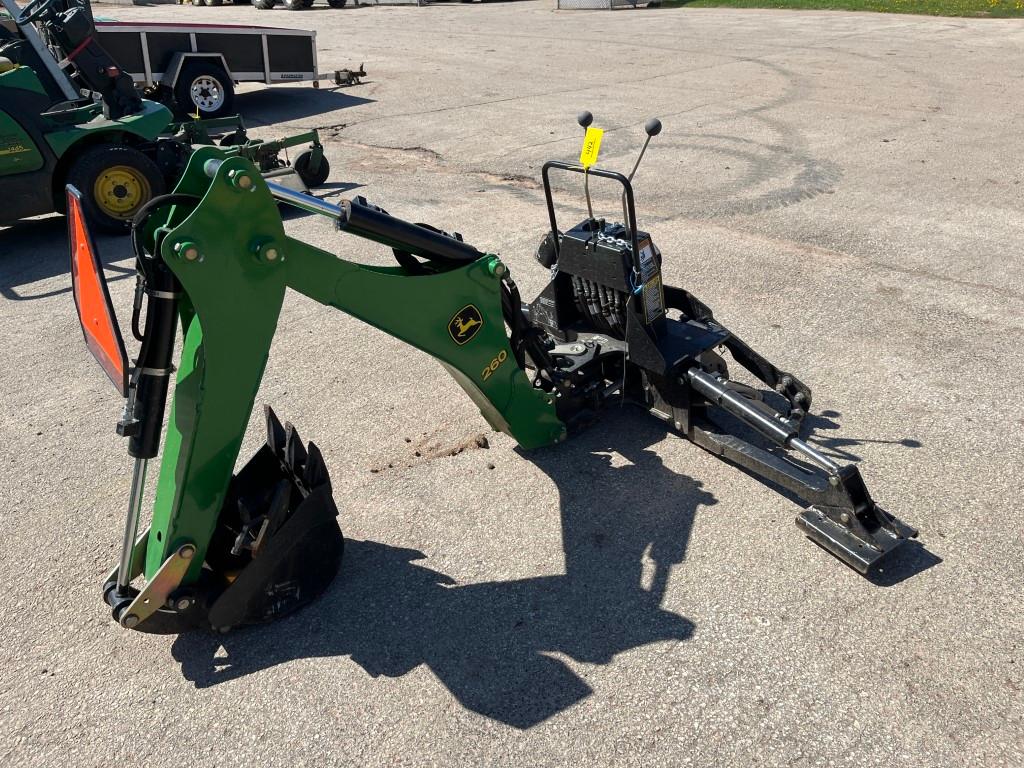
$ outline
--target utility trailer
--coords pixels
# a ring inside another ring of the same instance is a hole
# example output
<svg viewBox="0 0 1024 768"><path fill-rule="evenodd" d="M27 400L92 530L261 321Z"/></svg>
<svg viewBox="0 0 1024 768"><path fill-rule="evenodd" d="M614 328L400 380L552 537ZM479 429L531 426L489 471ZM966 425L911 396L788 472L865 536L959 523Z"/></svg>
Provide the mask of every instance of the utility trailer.
<svg viewBox="0 0 1024 768"><path fill-rule="evenodd" d="M96 24L100 43L148 96L172 106L182 116L216 117L233 114L234 84L242 82L258 82L267 84L312 81L316 88L321 78L332 77L338 85L351 83L347 71L335 72L329 76L321 75L317 68L316 31L256 26L205 24L121 22L97 19Z"/></svg>

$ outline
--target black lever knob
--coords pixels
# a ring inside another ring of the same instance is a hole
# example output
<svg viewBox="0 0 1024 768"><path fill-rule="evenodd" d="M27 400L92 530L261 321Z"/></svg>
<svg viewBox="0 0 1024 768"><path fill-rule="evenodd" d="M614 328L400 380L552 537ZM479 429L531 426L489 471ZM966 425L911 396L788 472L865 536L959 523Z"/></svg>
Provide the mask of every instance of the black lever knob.
<svg viewBox="0 0 1024 768"><path fill-rule="evenodd" d="M644 128L648 136L653 137L659 134L662 129L662 122L657 118L650 118L645 124Z"/></svg>
<svg viewBox="0 0 1024 768"><path fill-rule="evenodd" d="M589 111L583 111L578 114L577 119L578 124L585 129L591 125L593 121L593 114Z"/></svg>

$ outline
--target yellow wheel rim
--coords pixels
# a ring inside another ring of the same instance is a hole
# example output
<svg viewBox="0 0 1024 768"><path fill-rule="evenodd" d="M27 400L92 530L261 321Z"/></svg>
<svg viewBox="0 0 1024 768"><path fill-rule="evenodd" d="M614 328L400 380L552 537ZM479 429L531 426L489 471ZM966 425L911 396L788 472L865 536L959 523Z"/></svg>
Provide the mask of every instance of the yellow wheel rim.
<svg viewBox="0 0 1024 768"><path fill-rule="evenodd" d="M152 195L151 185L145 175L138 170L129 166L117 165L106 169L98 176L94 184L93 195L95 202L102 212L116 219L129 219Z"/></svg>

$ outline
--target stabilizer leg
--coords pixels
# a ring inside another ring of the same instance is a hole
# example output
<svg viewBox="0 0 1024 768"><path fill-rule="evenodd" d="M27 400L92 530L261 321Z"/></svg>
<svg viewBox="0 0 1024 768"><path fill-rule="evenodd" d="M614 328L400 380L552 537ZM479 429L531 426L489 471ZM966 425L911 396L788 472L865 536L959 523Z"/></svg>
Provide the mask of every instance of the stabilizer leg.
<svg viewBox="0 0 1024 768"><path fill-rule="evenodd" d="M695 443L768 481L784 488L811 505L797 517L796 522L812 540L864 575L880 563L883 557L910 538L917 538L918 532L889 514L873 501L856 466L840 466L800 438L797 423L771 411L762 403L749 402L731 389L728 381L693 367L687 374L691 385L705 400L708 406L721 409L782 447L794 451L803 461L764 449L722 429L707 417L692 420L688 435Z"/></svg>

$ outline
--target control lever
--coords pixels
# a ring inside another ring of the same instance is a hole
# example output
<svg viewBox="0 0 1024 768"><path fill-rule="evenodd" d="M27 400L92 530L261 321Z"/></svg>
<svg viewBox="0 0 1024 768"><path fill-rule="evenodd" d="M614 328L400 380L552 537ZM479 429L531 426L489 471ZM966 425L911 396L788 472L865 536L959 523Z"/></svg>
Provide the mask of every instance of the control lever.
<svg viewBox="0 0 1024 768"><path fill-rule="evenodd" d="M632 169L626 179L631 182L633 177L639 166L643 158L647 148L652 138L660 133L662 129L662 124L660 120L652 117L645 124L644 129L646 134L646 138L635 163ZM626 204L625 190L623 190L621 201L623 212L623 220L627 233L629 223ZM639 260L639 253L635 256Z"/></svg>
<svg viewBox="0 0 1024 768"><path fill-rule="evenodd" d="M657 118L651 118L646 122L644 127L646 135L646 138L638 157L632 169L626 178L631 181L644 156L646 150L652 138L660 133L662 129L662 122Z"/></svg>
<svg viewBox="0 0 1024 768"><path fill-rule="evenodd" d="M588 221L593 222L594 220L591 198L589 190L589 174L588 169L584 168L584 177L585 197L586 197L588 213ZM591 112L584 110L578 114L577 119L578 124L586 131L593 121L593 116Z"/></svg>

